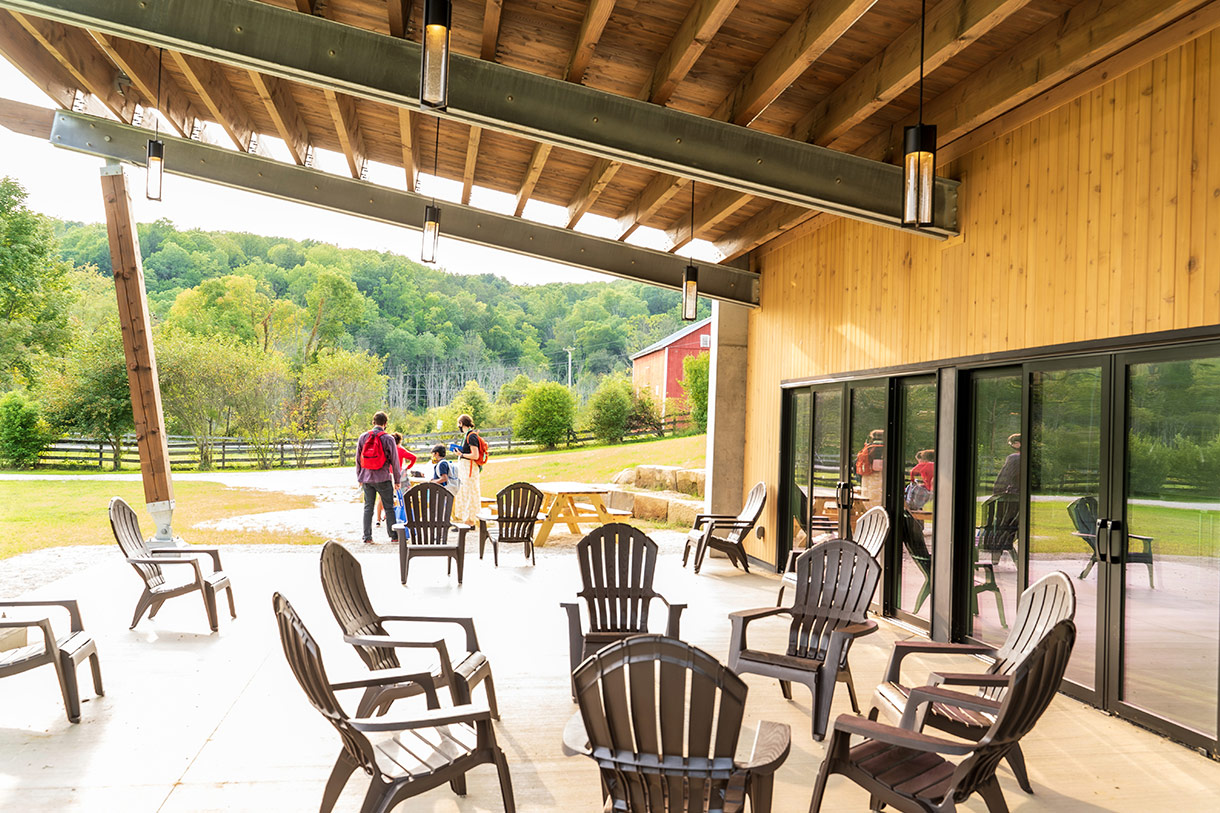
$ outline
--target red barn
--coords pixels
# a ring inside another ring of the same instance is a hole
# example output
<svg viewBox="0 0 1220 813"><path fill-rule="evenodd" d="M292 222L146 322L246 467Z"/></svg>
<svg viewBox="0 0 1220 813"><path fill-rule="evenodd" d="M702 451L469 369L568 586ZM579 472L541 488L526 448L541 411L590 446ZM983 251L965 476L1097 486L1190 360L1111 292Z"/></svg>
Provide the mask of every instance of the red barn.
<svg viewBox="0 0 1220 813"><path fill-rule="evenodd" d="M680 401L687 396L680 382L683 377L683 358L711 350L711 318L694 323L672 334L631 356L633 364L633 385L636 391L648 390L660 407L664 417L668 399Z"/></svg>

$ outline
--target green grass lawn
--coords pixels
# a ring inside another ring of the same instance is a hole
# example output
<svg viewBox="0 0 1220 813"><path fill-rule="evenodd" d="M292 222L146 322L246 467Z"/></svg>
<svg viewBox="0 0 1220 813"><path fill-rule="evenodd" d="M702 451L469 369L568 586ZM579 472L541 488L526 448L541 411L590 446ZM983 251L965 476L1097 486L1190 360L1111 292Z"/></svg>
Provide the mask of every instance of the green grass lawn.
<svg viewBox="0 0 1220 813"><path fill-rule="evenodd" d="M620 445L570 451L562 449L503 458L493 455L482 472L482 491L485 497L493 495L506 485L516 481L539 482L544 481L609 482L613 476L624 469L643 464L674 465L686 468L703 468L705 460L706 435L691 436L629 443Z"/></svg>
<svg viewBox="0 0 1220 813"><path fill-rule="evenodd" d="M1153 555L1170 555L1216 557L1220 555L1220 512L1162 506L1130 505L1129 510L1129 532L1153 538ZM1087 553L1090 549L1085 541L1071 535L1075 528L1067 511L1067 502L1033 502L1030 516L1030 533L1034 540L1031 546L1032 553L1052 554L1057 553ZM1135 550L1142 550L1141 544L1137 540L1131 547Z"/></svg>

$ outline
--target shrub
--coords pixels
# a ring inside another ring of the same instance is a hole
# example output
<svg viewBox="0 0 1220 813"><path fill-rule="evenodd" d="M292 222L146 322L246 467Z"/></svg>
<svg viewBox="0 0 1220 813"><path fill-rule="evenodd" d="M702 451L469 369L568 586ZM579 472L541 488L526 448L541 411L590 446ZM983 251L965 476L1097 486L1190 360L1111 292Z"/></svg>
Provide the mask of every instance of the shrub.
<svg viewBox="0 0 1220 813"><path fill-rule="evenodd" d="M628 428L628 423L633 411L634 399L630 383L621 377L607 377L601 383L589 401L589 426L598 440L609 443L620 443Z"/></svg>
<svg viewBox="0 0 1220 813"><path fill-rule="evenodd" d="M632 432L638 432L651 431L659 437L663 435L663 423L660 411L648 390L631 391L631 409L627 423L627 431Z"/></svg>
<svg viewBox="0 0 1220 813"><path fill-rule="evenodd" d="M456 426L457 418L463 414L471 415L476 427L483 428L487 426L491 418L492 408L487 394L476 381L470 379L455 397L445 415L447 425Z"/></svg>
<svg viewBox="0 0 1220 813"><path fill-rule="evenodd" d="M1171 469L1173 452L1168 446L1154 439L1137 434L1131 434L1128 444L1128 456L1129 488L1132 496L1156 496L1160 494Z"/></svg>
<svg viewBox="0 0 1220 813"><path fill-rule="evenodd" d="M10 392L0 400L0 458L5 464L19 468L33 467L37 463L41 453L53 439L51 430L41 415L37 405L18 392Z"/></svg>
<svg viewBox="0 0 1220 813"><path fill-rule="evenodd" d="M705 352L695 356L689 356L683 359L683 375L682 384L686 394L692 420L703 433L707 428L708 401L710 370L710 354Z"/></svg>
<svg viewBox="0 0 1220 813"><path fill-rule="evenodd" d="M573 428L576 408L575 398L567 388L555 382L544 382L532 386L520 404L514 428L514 434L526 440L536 442L552 449L561 441L565 440Z"/></svg>

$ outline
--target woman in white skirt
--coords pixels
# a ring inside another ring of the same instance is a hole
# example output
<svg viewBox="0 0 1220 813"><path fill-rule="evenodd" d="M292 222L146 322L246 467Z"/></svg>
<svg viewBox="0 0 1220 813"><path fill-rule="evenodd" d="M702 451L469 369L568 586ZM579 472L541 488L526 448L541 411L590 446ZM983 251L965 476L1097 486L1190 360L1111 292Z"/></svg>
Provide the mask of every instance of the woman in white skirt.
<svg viewBox="0 0 1220 813"><path fill-rule="evenodd" d="M454 521L472 525L475 524L477 515L481 509L481 468L476 462L479 456L479 446L473 420L469 415L464 414L458 417L457 427L464 433L463 443L455 449L457 458L453 463L458 469L461 484L455 499L452 517Z"/></svg>

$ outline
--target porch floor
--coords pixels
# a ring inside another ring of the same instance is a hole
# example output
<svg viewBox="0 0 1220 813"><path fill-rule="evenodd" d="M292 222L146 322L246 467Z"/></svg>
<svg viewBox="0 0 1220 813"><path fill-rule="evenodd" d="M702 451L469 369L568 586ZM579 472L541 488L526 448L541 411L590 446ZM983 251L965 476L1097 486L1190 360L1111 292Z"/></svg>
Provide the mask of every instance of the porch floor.
<svg viewBox="0 0 1220 813"><path fill-rule="evenodd" d="M364 668L339 635L319 587L317 546L265 551L242 548L222 554L235 586L239 617L233 622L223 615L219 634L208 634L201 600L191 597L169 601L155 620L127 630L139 588L138 579L117 553L35 592L39 598L79 598L87 629L98 642L107 695L94 699L86 668L80 674L84 706L80 725L67 723L51 669L46 667L0 682L0 810L250 811L315 809L340 743L335 732L308 704L282 657L271 610L270 594L278 589L294 603L323 648L332 682L359 674ZM445 576L441 560L424 560L413 566L408 589L397 584L397 559L389 546L358 550L375 605L382 611L473 615L493 665L502 716L496 732L509 757L519 810L600 811L598 778L591 760L562 753L561 731L575 708L568 691L565 619L558 605L578 589L572 549L558 544L539 552L537 568L524 564L517 548L503 554L497 570L470 545L464 587ZM1013 811L1147 811L1171 804L1179 812L1214 810L1220 763L1060 695L1024 745L1035 796L1023 794L1005 765L999 775ZM773 605L778 582L774 577L742 574L721 559L709 560L700 577L679 568L679 534L665 531L657 586L668 598L690 604L683 619L683 637L722 659L727 656L730 610ZM794 702L784 701L775 682L748 675L750 693L741 749L748 751L758 719L781 721L792 726L792 753L777 775L775 811L805 811L824 747L809 737L809 696L796 686ZM403 805L417 811L500 811L501 805L494 770L486 766L471 773L467 798L440 787ZM883 621L879 633L859 641L850 656L862 702L867 703L894 641L912 633ZM831 782L825 810L867 810L867 794L839 777ZM358 810L367 779L359 773L353 777L336 810ZM787 638L783 623L752 626L752 639L778 647ZM835 696L834 715L851 710L842 685ZM914 680L927 665L911 662L908 672ZM986 810L977 796L964 809Z"/></svg>

